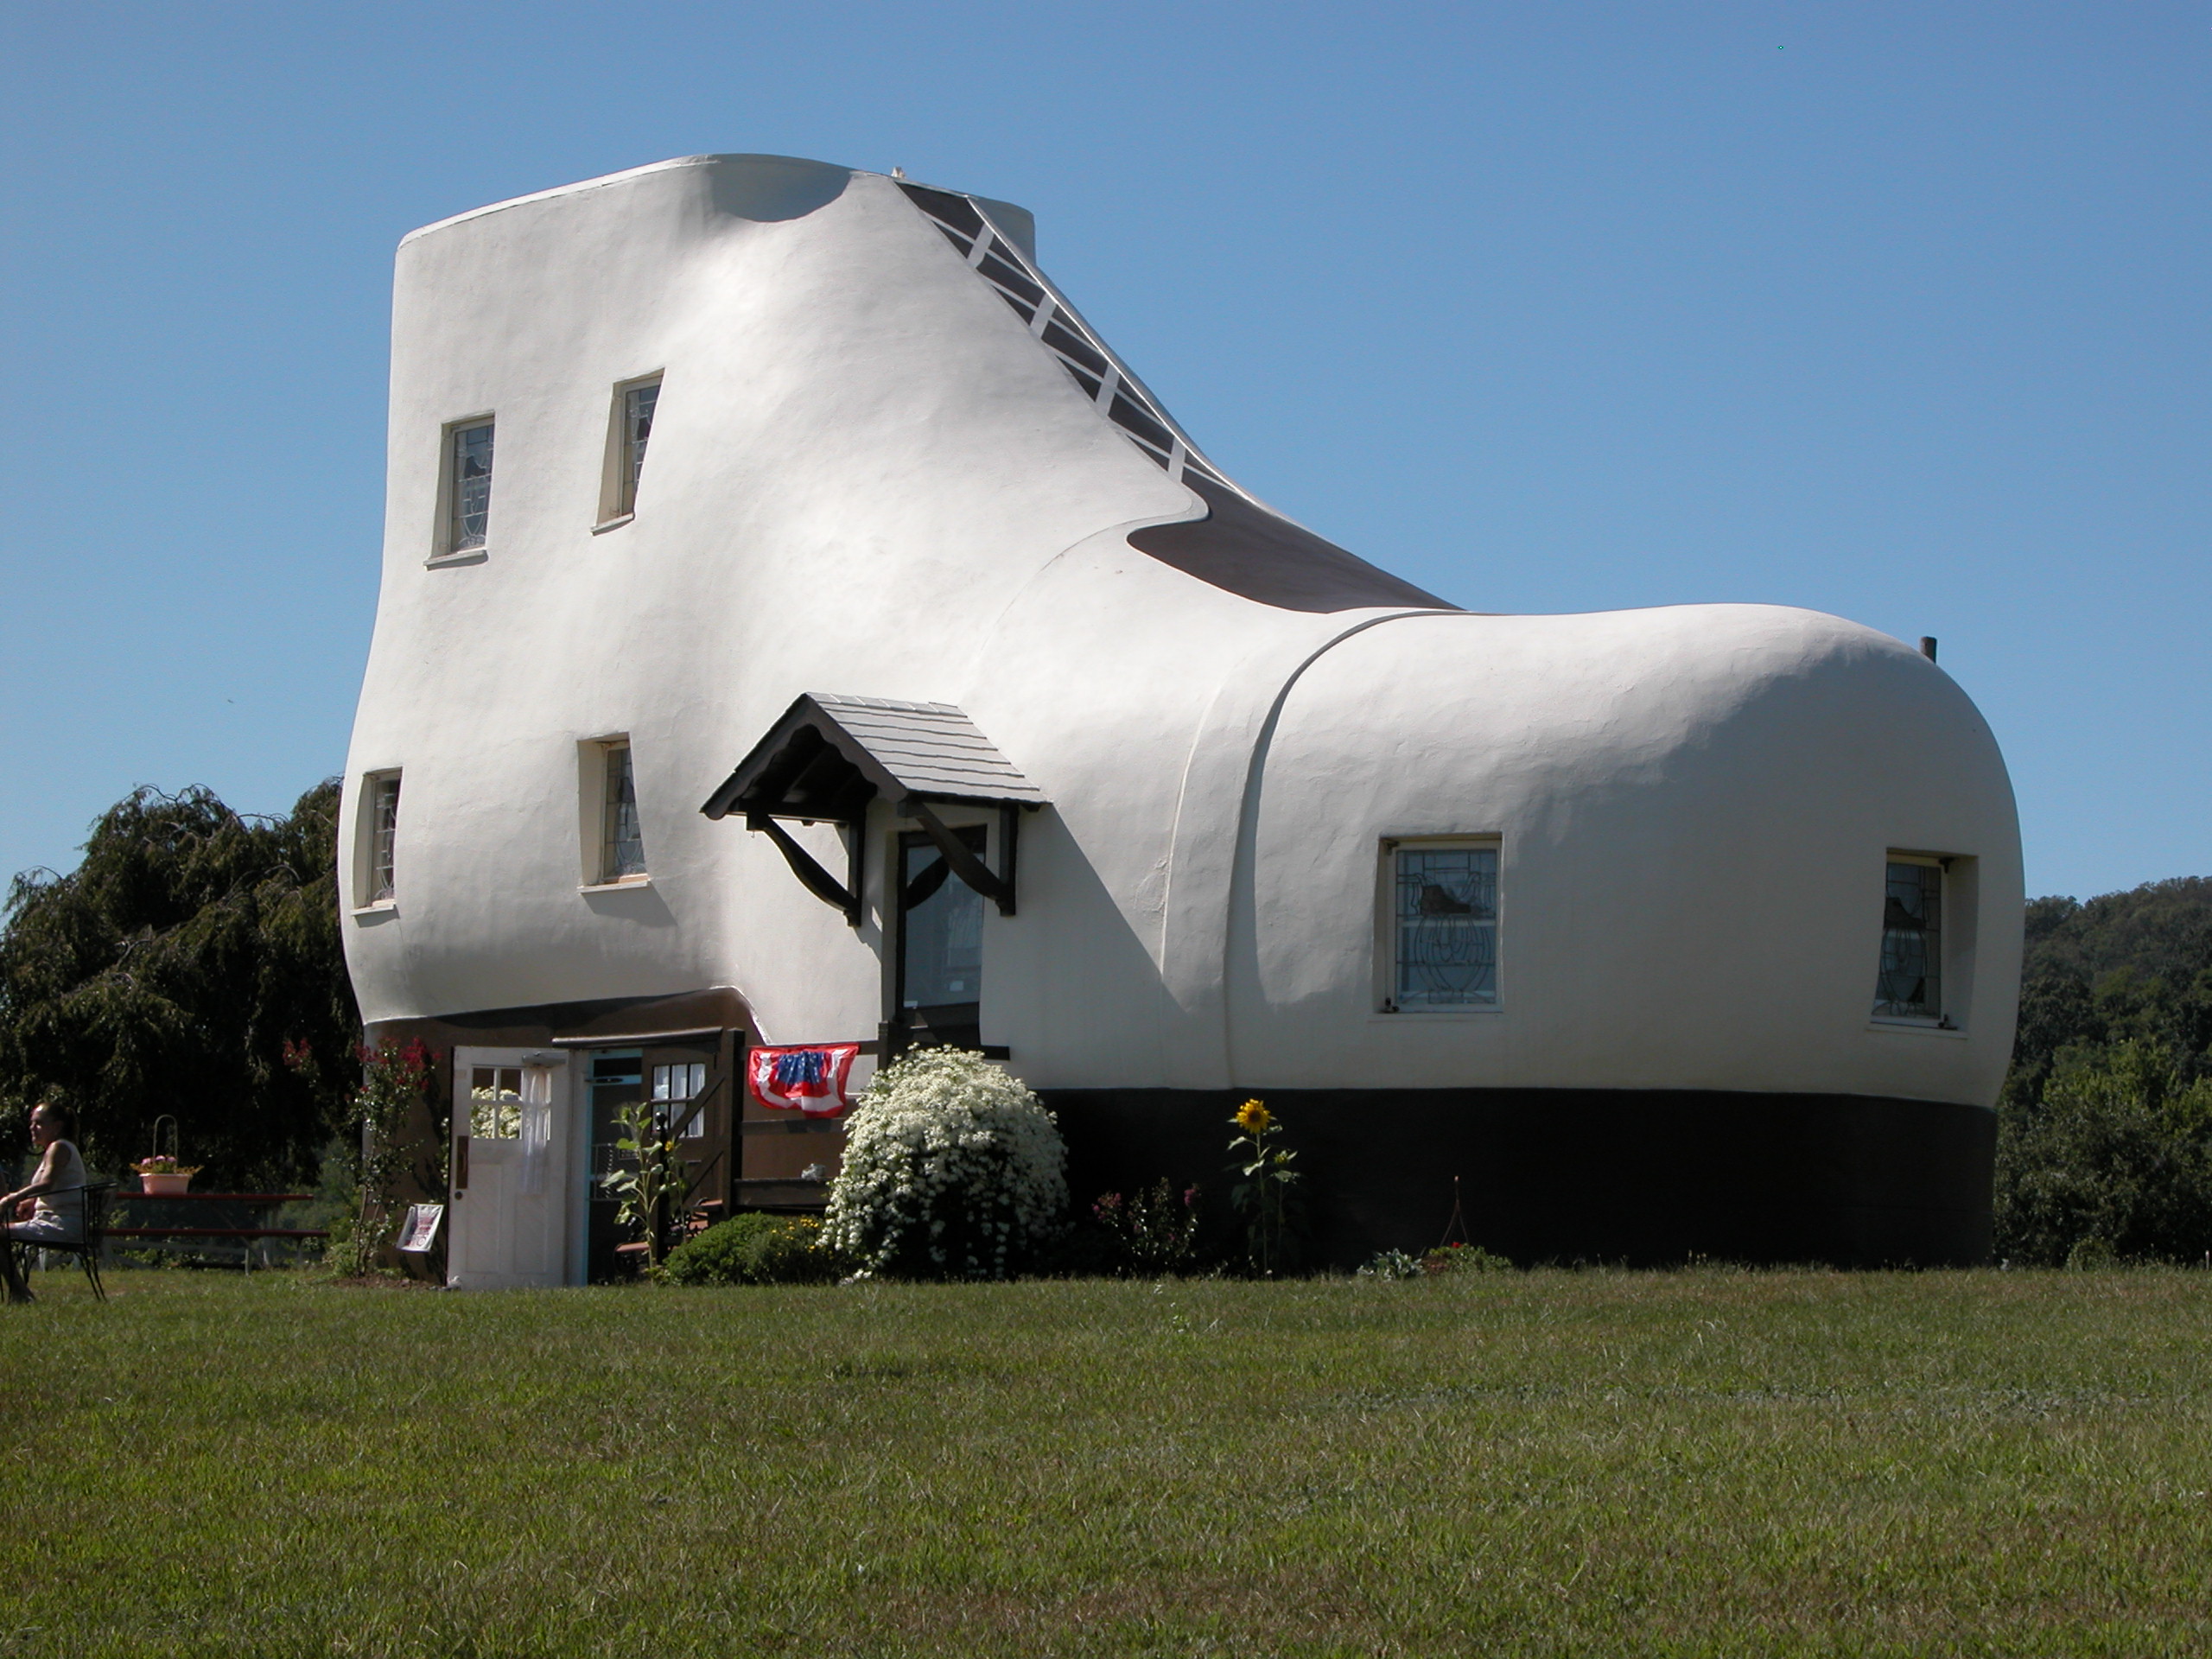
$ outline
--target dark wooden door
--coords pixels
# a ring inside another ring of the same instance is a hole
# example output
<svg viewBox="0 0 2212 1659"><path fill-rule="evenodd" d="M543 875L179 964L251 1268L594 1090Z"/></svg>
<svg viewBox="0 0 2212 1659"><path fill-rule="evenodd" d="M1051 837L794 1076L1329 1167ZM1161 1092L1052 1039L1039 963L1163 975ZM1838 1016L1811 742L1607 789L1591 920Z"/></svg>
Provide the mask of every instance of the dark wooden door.
<svg viewBox="0 0 2212 1659"><path fill-rule="evenodd" d="M645 1046L642 1058L642 1084L645 1096L661 1109L663 1121L675 1131L684 1156L690 1204L715 1203L727 1214L729 1197L734 1114L730 1107L736 1082L728 1061L728 1038Z"/></svg>
<svg viewBox="0 0 2212 1659"><path fill-rule="evenodd" d="M893 1022L902 1046L918 1044L974 1048L981 1046L980 1006L983 976L982 939L983 899L957 876L928 835L911 831L899 836L897 891L898 938ZM981 825L954 831L979 858L985 855L987 834Z"/></svg>

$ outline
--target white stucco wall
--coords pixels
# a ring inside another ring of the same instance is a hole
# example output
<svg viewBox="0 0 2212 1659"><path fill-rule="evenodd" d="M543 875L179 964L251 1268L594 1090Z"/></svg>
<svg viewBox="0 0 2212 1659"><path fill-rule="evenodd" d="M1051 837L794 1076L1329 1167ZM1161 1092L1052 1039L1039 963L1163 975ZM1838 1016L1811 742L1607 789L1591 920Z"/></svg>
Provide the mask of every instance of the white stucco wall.
<svg viewBox="0 0 2212 1659"><path fill-rule="evenodd" d="M348 959L370 1020L730 985L747 996L769 1041L871 1035L884 1001L876 914L858 936L798 885L766 839L696 810L735 760L801 691L956 702L1056 804L1024 826L1019 915L986 914L985 1033L1044 1086L1695 1086L1870 1093L1989 1103L2009 1050L2019 930L2019 861L2009 785L1987 729L1950 679L1897 642L1837 620L1769 607L1705 607L1569 618L1277 610L1210 587L1130 548L1129 528L1198 514L1201 504L1125 442L888 179L773 157L676 162L473 213L410 236L397 257L384 586L350 760L343 868L354 869L362 777L403 769L396 903L348 920ZM1502 836L1503 1003L1496 1014L1388 1016L1375 1012L1380 839L1440 831ZM1869 1020L1886 848L1974 860L1977 961L1960 1033L1878 1030ZM624 732L632 738L651 886L579 893L578 744ZM431 567L444 424L486 412L499 422L489 535L482 558ZM635 520L594 536L613 388L656 370L665 375Z"/></svg>

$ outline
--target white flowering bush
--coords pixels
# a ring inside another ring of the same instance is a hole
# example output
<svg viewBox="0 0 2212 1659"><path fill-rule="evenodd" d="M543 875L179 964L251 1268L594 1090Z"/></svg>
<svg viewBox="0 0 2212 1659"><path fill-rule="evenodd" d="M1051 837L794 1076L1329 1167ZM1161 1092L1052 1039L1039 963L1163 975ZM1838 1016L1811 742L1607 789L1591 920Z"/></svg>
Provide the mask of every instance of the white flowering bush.
<svg viewBox="0 0 2212 1659"><path fill-rule="evenodd" d="M1064 1144L1052 1114L1026 1086L976 1053L931 1047L913 1051L880 1072L852 1111L842 1162L829 1198L823 1243L858 1263L859 1276L1003 1278L1056 1227L1066 1205Z"/></svg>

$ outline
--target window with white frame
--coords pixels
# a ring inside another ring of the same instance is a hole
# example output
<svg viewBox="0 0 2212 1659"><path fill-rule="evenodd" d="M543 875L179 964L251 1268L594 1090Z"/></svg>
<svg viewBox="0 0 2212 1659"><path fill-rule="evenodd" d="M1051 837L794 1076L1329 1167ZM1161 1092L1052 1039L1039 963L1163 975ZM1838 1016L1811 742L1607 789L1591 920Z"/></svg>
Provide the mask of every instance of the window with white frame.
<svg viewBox="0 0 2212 1659"><path fill-rule="evenodd" d="M1945 874L1942 860L1891 854L1886 862L1881 951L1872 1013L1877 1019L1941 1023L1944 1016L1942 980Z"/></svg>
<svg viewBox="0 0 2212 1659"><path fill-rule="evenodd" d="M703 1062L680 1062L652 1066L652 1098L658 1107L662 1122L673 1125L681 1138L696 1139L707 1134L704 1109L693 1104L705 1090L707 1067Z"/></svg>
<svg viewBox="0 0 2212 1659"><path fill-rule="evenodd" d="M1393 842L1387 847L1388 921L1391 975L1384 1006L1387 1012L1495 1007L1498 1003L1498 845L1495 840L1441 840Z"/></svg>
<svg viewBox="0 0 2212 1659"><path fill-rule="evenodd" d="M455 424L448 430L448 452L445 459L446 518L442 553L451 554L481 550L486 546L493 462L494 423L489 418Z"/></svg>
<svg viewBox="0 0 2212 1659"><path fill-rule="evenodd" d="M523 1074L520 1067L472 1066L469 1100L469 1135L475 1139L513 1139L520 1136L523 1101Z"/></svg>
<svg viewBox="0 0 2212 1659"><path fill-rule="evenodd" d="M607 884L643 876L647 873L636 797L631 747L626 739L602 744L603 757L599 880Z"/></svg>
<svg viewBox="0 0 2212 1659"><path fill-rule="evenodd" d="M370 775L365 779L364 794L365 842L359 901L365 906L393 902L395 895L397 818L399 801L401 774L397 772Z"/></svg>

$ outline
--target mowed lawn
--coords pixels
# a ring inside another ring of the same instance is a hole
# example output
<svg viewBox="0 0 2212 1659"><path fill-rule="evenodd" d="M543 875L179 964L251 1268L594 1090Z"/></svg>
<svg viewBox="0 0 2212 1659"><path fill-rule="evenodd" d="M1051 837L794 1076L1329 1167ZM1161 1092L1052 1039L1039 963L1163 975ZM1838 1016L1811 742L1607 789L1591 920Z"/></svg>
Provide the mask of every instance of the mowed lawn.
<svg viewBox="0 0 2212 1659"><path fill-rule="evenodd" d="M105 1308L60 1271L40 1275L44 1300L0 1319L6 1446L0 1485L0 1653L75 1654L1835 1654L2148 1655L2212 1652L2212 1273L1755 1274L1541 1272L1411 1282L1128 1283L456 1294L334 1288L293 1274L117 1274Z"/></svg>

